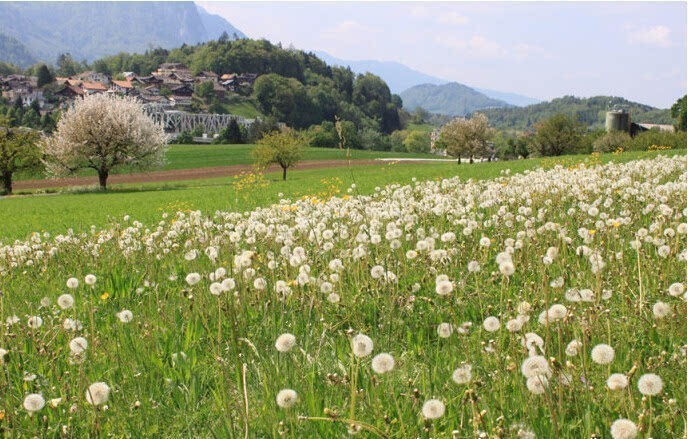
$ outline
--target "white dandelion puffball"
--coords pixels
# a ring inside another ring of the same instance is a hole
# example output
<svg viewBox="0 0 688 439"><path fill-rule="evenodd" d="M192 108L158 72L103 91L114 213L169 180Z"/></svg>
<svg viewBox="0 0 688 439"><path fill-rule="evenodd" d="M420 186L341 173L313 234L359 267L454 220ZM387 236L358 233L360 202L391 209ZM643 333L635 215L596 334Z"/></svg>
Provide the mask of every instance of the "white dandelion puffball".
<svg viewBox="0 0 688 439"><path fill-rule="evenodd" d="M474 261L470 261L468 265L468 271L472 273L474 273L479 272L481 268L479 263L477 261L473 260Z"/></svg>
<svg viewBox="0 0 688 439"><path fill-rule="evenodd" d="M110 387L106 383L102 382L97 382L90 385L87 390L85 396L88 403L92 405L97 406L104 404L108 401L110 392Z"/></svg>
<svg viewBox="0 0 688 439"><path fill-rule="evenodd" d="M133 313L128 310L119 311L116 315L119 320L123 323L127 323L133 320Z"/></svg>
<svg viewBox="0 0 688 439"><path fill-rule="evenodd" d="M29 413L33 413L41 410L45 405L45 400L42 395L34 393L35 394L30 394L26 396L23 402L23 406Z"/></svg>
<svg viewBox="0 0 688 439"><path fill-rule="evenodd" d="M573 339L567 346L565 350L565 354L568 356L574 356L578 355L579 351L583 346L582 342L579 341L579 340Z"/></svg>
<svg viewBox="0 0 688 439"><path fill-rule="evenodd" d="M461 385L469 383L472 379L472 367L470 364L463 365L453 371L452 375L452 379L456 384Z"/></svg>
<svg viewBox="0 0 688 439"><path fill-rule="evenodd" d="M210 285L209 289L211 294L217 296L221 295L225 290L221 283L218 282L214 282Z"/></svg>
<svg viewBox="0 0 688 439"><path fill-rule="evenodd" d="M652 309L654 318L659 319L661 319L667 316L671 311L671 307L669 304L659 301L655 303Z"/></svg>
<svg viewBox="0 0 688 439"><path fill-rule="evenodd" d="M453 290L453 285L450 281L444 280L439 282L436 285L436 293L441 296L445 296L450 294Z"/></svg>
<svg viewBox="0 0 688 439"><path fill-rule="evenodd" d="M293 348L296 343L296 339L294 335L289 333L285 333L280 335L277 339L275 344L275 348L280 352L284 353L288 352Z"/></svg>
<svg viewBox="0 0 688 439"><path fill-rule="evenodd" d="M334 304L338 303L340 300L340 296L336 293L330 293L327 298L328 301Z"/></svg>
<svg viewBox="0 0 688 439"><path fill-rule="evenodd" d="M437 330L438 336L442 338L446 338L450 337L453 331L452 325L448 323L440 323L437 328Z"/></svg>
<svg viewBox="0 0 688 439"><path fill-rule="evenodd" d="M437 419L443 416L445 412L445 406L443 402L439 400L435 399L430 399L424 403L422 409L422 413L425 419Z"/></svg>
<svg viewBox="0 0 688 439"><path fill-rule="evenodd" d="M86 351L88 347L88 342L85 338L81 337L76 337L70 341L69 345L70 349L73 354L78 355Z"/></svg>
<svg viewBox="0 0 688 439"><path fill-rule="evenodd" d="M95 285L95 284L97 280L96 276L92 274L88 274L87 276L86 274L84 281L87 285L91 286Z"/></svg>
<svg viewBox="0 0 688 439"><path fill-rule="evenodd" d="M671 296L677 297L681 295L684 291L684 285L681 283L674 283L669 287L668 291Z"/></svg>
<svg viewBox="0 0 688 439"><path fill-rule="evenodd" d="M552 322L563 319L566 316L567 310L565 306L560 304L553 304L548 311L548 318L550 322Z"/></svg>
<svg viewBox="0 0 688 439"><path fill-rule="evenodd" d="M233 278L226 278L228 279L224 279L221 283L222 286L225 291L231 291L235 288L236 284Z"/></svg>
<svg viewBox="0 0 688 439"><path fill-rule="evenodd" d="M488 317L484 320L483 325L484 329L488 332L496 332L500 327L500 322L498 318L493 316L489 316L491 317Z"/></svg>
<svg viewBox="0 0 688 439"><path fill-rule="evenodd" d="M594 362L601 365L608 364L612 362L614 358L615 351L612 347L606 344L598 344L592 349L591 353L591 357Z"/></svg>
<svg viewBox="0 0 688 439"><path fill-rule="evenodd" d="M5 358L8 353L8 352L6 349L0 348L0 365L5 364Z"/></svg>
<svg viewBox="0 0 688 439"><path fill-rule="evenodd" d="M545 393L547 388L549 384L548 378L542 375L539 375L528 378L526 382L527 389L533 394L538 395Z"/></svg>
<svg viewBox="0 0 688 439"><path fill-rule="evenodd" d="M64 310L67 309L71 308L74 304L74 297L69 294L64 294L60 296L59 296L57 300L57 303L60 308Z"/></svg>
<svg viewBox="0 0 688 439"><path fill-rule="evenodd" d="M354 355L360 358L368 356L372 353L374 344L371 338L363 334L359 334L352 338L352 347Z"/></svg>
<svg viewBox="0 0 688 439"><path fill-rule="evenodd" d="M286 409L290 408L295 405L298 401L298 396L297 392L291 389L284 389L279 391L276 397L276 402L279 407Z"/></svg>
<svg viewBox="0 0 688 439"><path fill-rule="evenodd" d="M77 279L73 277L71 278L69 278L66 283L67 288L74 289L75 289L78 287L79 283L78 279Z"/></svg>
<svg viewBox="0 0 688 439"><path fill-rule="evenodd" d="M507 322L505 326L509 332L517 332L521 330L523 325L523 320L516 318L518 319L512 319L508 321Z"/></svg>
<svg viewBox="0 0 688 439"><path fill-rule="evenodd" d="M374 372L378 374L382 374L392 371L395 365L395 361L391 354L386 353L382 353L373 357L371 366Z"/></svg>
<svg viewBox="0 0 688 439"><path fill-rule="evenodd" d="M627 387L628 383L628 379L626 375L619 373L614 373L609 376L606 383L608 388L611 390L622 390Z"/></svg>
<svg viewBox="0 0 688 439"><path fill-rule="evenodd" d="M195 273L189 273L186 277L185 279L188 284L188 285L192 286L200 282L201 278L200 274L193 272Z"/></svg>
<svg viewBox="0 0 688 439"><path fill-rule="evenodd" d="M645 374L640 377L637 384L639 390L641 394L648 396L653 396L661 393L663 386L663 381L658 375L650 373L651 374Z"/></svg>
<svg viewBox="0 0 688 439"><path fill-rule="evenodd" d="M547 360L544 356L537 355L526 358L522 364L521 371L523 375L527 378L538 376L544 376L548 377L551 376L551 371Z"/></svg>
<svg viewBox="0 0 688 439"><path fill-rule="evenodd" d="M612 423L610 431L612 439L635 439L638 433L638 429L635 423L627 419L618 419Z"/></svg>
<svg viewBox="0 0 688 439"><path fill-rule="evenodd" d="M32 316L28 318L27 323L28 326L33 329L37 329L41 327L43 323L42 317L38 316Z"/></svg>

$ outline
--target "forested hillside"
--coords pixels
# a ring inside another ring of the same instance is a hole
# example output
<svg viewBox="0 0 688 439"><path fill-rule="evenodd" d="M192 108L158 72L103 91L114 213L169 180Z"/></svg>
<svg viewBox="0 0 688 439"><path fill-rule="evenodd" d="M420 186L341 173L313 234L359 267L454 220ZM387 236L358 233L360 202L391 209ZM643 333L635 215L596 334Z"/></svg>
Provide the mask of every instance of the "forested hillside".
<svg viewBox="0 0 688 439"><path fill-rule="evenodd" d="M527 130L531 128L538 122L560 113L571 116L591 128L604 127L606 112L613 105L621 105L629 111L634 122L658 123L663 124L672 124L673 120L669 110L658 109L650 106L630 101L620 97L598 96L587 98L580 98L572 96L566 96L549 101L524 107L498 108L488 109L479 111L488 117L491 126L500 129Z"/></svg>
<svg viewBox="0 0 688 439"><path fill-rule="evenodd" d="M510 105L503 101L491 98L465 85L454 82L441 85L427 84L418 85L410 88L401 93L405 108L410 111L420 107L432 113L436 113L454 116L463 116L482 109L497 107L509 107Z"/></svg>

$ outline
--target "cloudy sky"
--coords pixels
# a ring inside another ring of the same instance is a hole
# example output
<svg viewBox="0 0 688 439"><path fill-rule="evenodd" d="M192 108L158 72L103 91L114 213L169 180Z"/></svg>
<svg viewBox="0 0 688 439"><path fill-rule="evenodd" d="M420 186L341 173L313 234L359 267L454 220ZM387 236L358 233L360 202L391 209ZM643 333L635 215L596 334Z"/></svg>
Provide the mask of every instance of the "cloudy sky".
<svg viewBox="0 0 688 439"><path fill-rule="evenodd" d="M500 3L396 2L332 2L310 3L280 2L198 2L204 8L225 18L251 38L261 38L306 50L323 50L341 59L396 61L431 75L471 86L518 93L541 99L549 99L567 94L579 96L614 95L665 108L686 92L686 2L644 2L566 3L518 2Z"/></svg>

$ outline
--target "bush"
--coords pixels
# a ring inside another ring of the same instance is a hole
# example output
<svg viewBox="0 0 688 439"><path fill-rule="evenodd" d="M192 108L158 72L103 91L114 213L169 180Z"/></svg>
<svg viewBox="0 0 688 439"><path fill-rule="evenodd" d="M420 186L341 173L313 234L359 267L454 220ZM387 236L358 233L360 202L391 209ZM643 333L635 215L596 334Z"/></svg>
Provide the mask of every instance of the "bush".
<svg viewBox="0 0 688 439"><path fill-rule="evenodd" d="M430 138L429 133L418 131L412 131L406 138L403 143L403 144L408 152L421 153L426 153L430 151Z"/></svg>
<svg viewBox="0 0 688 439"><path fill-rule="evenodd" d="M664 132L654 129L637 134L630 143L630 150L645 151L653 147L668 146L672 149L681 149L686 148L686 132Z"/></svg>
<svg viewBox="0 0 688 439"><path fill-rule="evenodd" d="M385 137L380 133L371 129L367 128L360 131L360 142L363 149L372 150L389 150L389 143Z"/></svg>
<svg viewBox="0 0 688 439"><path fill-rule="evenodd" d="M593 149L595 152L606 153L614 152L620 149L624 150L628 149L631 139L630 135L623 131L613 130L603 135L593 142Z"/></svg>
<svg viewBox="0 0 688 439"><path fill-rule="evenodd" d="M318 125L311 126L308 130L306 134L308 140L308 144L313 147L328 148L338 148L338 137L336 132L334 123L327 121L325 121Z"/></svg>
<svg viewBox="0 0 688 439"><path fill-rule="evenodd" d="M390 149L395 152L406 152L406 147L404 144L405 138L409 135L409 131L405 130L398 130L390 134L389 139Z"/></svg>
<svg viewBox="0 0 688 439"><path fill-rule="evenodd" d="M193 144L193 138L192 134L188 131L182 131L178 136L176 139L176 143L179 144Z"/></svg>

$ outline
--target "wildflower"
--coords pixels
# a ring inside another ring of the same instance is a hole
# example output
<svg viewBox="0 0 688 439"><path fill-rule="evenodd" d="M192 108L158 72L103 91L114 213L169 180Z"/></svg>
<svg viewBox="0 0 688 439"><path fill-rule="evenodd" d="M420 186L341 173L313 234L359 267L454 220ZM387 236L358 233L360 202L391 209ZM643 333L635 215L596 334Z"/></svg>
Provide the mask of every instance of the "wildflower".
<svg viewBox="0 0 688 439"><path fill-rule="evenodd" d="M579 340L573 339L567 346L565 350L565 354L568 356L574 356L578 355L579 351L583 346L582 342L579 341Z"/></svg>
<svg viewBox="0 0 688 439"><path fill-rule="evenodd" d="M661 319L665 317L669 314L671 310L671 306L669 304L659 301L653 305L653 314L656 319Z"/></svg>
<svg viewBox="0 0 688 439"><path fill-rule="evenodd" d="M340 299L340 297L338 294L334 293L330 293L327 298L327 299L329 302L334 304L339 303Z"/></svg>
<svg viewBox="0 0 688 439"><path fill-rule="evenodd" d="M530 378L536 376L544 376L548 377L551 376L551 371L548 362L546 358L542 356L537 355L535 356L531 356L525 359L521 367L521 372L526 378Z"/></svg>
<svg viewBox="0 0 688 439"><path fill-rule="evenodd" d="M65 330L72 331L77 331L82 329L83 327L80 321L75 319L70 318L66 318L63 323L63 327Z"/></svg>
<svg viewBox="0 0 688 439"><path fill-rule="evenodd" d="M276 402L279 407L285 409L291 408L293 406L298 402L298 396L297 392L291 389L284 389L279 391L276 397Z"/></svg>
<svg viewBox="0 0 688 439"><path fill-rule="evenodd" d="M359 334L352 338L352 347L354 355L360 358L365 357L371 354L373 350L373 342L371 338L363 334Z"/></svg>
<svg viewBox="0 0 688 439"><path fill-rule="evenodd" d="M549 321L552 322L563 319L566 316L567 310L565 306L560 304L554 304L549 308L547 316Z"/></svg>
<svg viewBox="0 0 688 439"><path fill-rule="evenodd" d="M133 320L133 313L128 310L119 311L116 315L119 320L123 323L127 323Z"/></svg>
<svg viewBox="0 0 688 439"><path fill-rule="evenodd" d="M373 357L371 366L374 372L378 374L382 374L392 371L395 365L395 360L390 354L386 353L382 353Z"/></svg>
<svg viewBox="0 0 688 439"><path fill-rule="evenodd" d="M85 396L88 403L95 406L103 405L108 401L110 392L110 387L106 383L102 382L97 382L90 385L87 390Z"/></svg>
<svg viewBox="0 0 688 439"><path fill-rule="evenodd" d="M88 274L87 276L86 274L84 281L87 285L91 286L95 285L97 278L92 274Z"/></svg>
<svg viewBox="0 0 688 439"><path fill-rule="evenodd" d="M663 386L663 381L657 374L643 374L638 381L637 385L639 390L641 394L648 396L653 396L661 393Z"/></svg>
<svg viewBox="0 0 688 439"><path fill-rule="evenodd" d="M609 376L606 383L608 388L611 390L621 390L627 387L628 383L628 379L625 374L615 373Z"/></svg>
<svg viewBox="0 0 688 439"><path fill-rule="evenodd" d="M5 363L5 357L7 356L8 352L6 349L0 348L0 365L6 364Z"/></svg>
<svg viewBox="0 0 688 439"><path fill-rule="evenodd" d="M24 409L31 413L31 414L35 412L39 411L43 408L45 404L45 400L42 395L34 393L35 394L30 394L25 397L23 404Z"/></svg>
<svg viewBox="0 0 688 439"><path fill-rule="evenodd" d="M521 330L523 325L523 321L522 320L517 318L518 319L512 319L508 321L507 322L505 326L509 332L517 332Z"/></svg>
<svg viewBox="0 0 688 439"><path fill-rule="evenodd" d="M470 261L468 265L468 271L472 273L476 273L480 271L481 268L479 263L477 261L473 260L474 261Z"/></svg>
<svg viewBox="0 0 688 439"><path fill-rule="evenodd" d="M610 431L612 439L636 439L638 432L638 428L635 423L627 419L618 419L612 423Z"/></svg>
<svg viewBox="0 0 688 439"><path fill-rule="evenodd" d="M42 317L38 316L32 316L28 318L27 323L28 326L33 329L37 329L41 327L43 323Z"/></svg>
<svg viewBox="0 0 688 439"><path fill-rule="evenodd" d="M188 284L188 285L192 286L196 284L201 281L201 276L197 273L193 272L188 274L185 279Z"/></svg>
<svg viewBox="0 0 688 439"><path fill-rule="evenodd" d="M546 390L549 384L549 381L547 377L542 375L538 375L530 377L526 381L526 385L529 391L534 394L539 395L545 393Z"/></svg>
<svg viewBox="0 0 688 439"><path fill-rule="evenodd" d="M64 309L68 309L70 308L74 305L74 301L73 297L69 294L62 294L64 295L59 296L57 300L57 303L60 308L64 310Z"/></svg>
<svg viewBox="0 0 688 439"><path fill-rule="evenodd" d="M438 336L442 338L446 338L450 337L453 331L452 325L448 323L440 323L437 328L437 330Z"/></svg>
<svg viewBox="0 0 688 439"><path fill-rule="evenodd" d="M591 359L596 363L602 365L611 363L613 361L615 352L613 348L606 344L598 344L592 349L591 354Z"/></svg>
<svg viewBox="0 0 688 439"><path fill-rule="evenodd" d="M453 290L453 285L451 282L447 281L442 281L436 284L436 293L441 296L445 296L450 294Z"/></svg>
<svg viewBox="0 0 688 439"><path fill-rule="evenodd" d="M674 283L669 287L669 291L668 289L670 295L676 297L680 296L684 291L684 285L681 283Z"/></svg>
<svg viewBox="0 0 688 439"><path fill-rule="evenodd" d="M217 296L221 295L225 290L220 282L212 282L209 288L211 294Z"/></svg>
<svg viewBox="0 0 688 439"><path fill-rule="evenodd" d="M469 383L472 379L472 366L469 364L465 364L454 370L452 377L453 380L456 384L461 385Z"/></svg>
<svg viewBox="0 0 688 439"><path fill-rule="evenodd" d="M225 278L221 283L222 286L225 291L232 291L235 287L236 285L234 279L230 278Z"/></svg>
<svg viewBox="0 0 688 439"><path fill-rule="evenodd" d="M484 329L488 332L496 332L500 327L500 322L498 318L493 316L489 316L491 317L488 317L484 320L483 325Z"/></svg>
<svg viewBox="0 0 688 439"><path fill-rule="evenodd" d="M81 337L76 337L70 341L69 345L70 349L73 354L77 355L81 354L87 350L88 346L88 342L85 338Z"/></svg>
<svg viewBox="0 0 688 439"><path fill-rule="evenodd" d="M71 278L69 278L66 283L67 288L74 289L75 289L78 287L79 283L78 279L77 279L73 277Z"/></svg>
<svg viewBox="0 0 688 439"><path fill-rule="evenodd" d="M267 284L266 280L262 278L256 278L253 283L254 288L255 288L258 290L263 290L266 288Z"/></svg>
<svg viewBox="0 0 688 439"><path fill-rule="evenodd" d="M423 404L422 411L424 418L430 420L439 418L443 416L445 412L445 406L443 402L439 400L435 399L430 399Z"/></svg>
<svg viewBox="0 0 688 439"><path fill-rule="evenodd" d="M296 343L296 339L294 335L289 333L284 333L278 337L275 344L275 348L280 352L285 353L291 350Z"/></svg>

